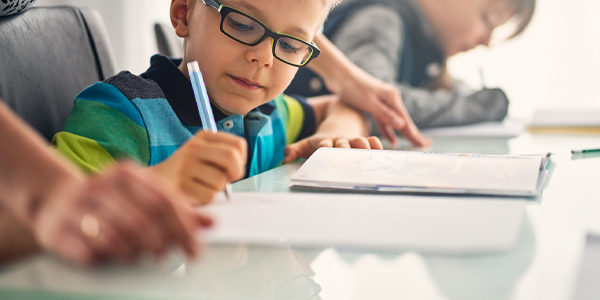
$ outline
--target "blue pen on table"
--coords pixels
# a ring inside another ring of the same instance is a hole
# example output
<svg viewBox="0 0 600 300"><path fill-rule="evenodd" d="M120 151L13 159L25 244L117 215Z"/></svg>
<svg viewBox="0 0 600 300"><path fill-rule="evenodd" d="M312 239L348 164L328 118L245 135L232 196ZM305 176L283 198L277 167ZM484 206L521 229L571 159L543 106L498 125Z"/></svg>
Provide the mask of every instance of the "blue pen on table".
<svg viewBox="0 0 600 300"><path fill-rule="evenodd" d="M600 152L600 148L596 149L591 149L575 150L571 150L571 153L574 154L592 153L596 152Z"/></svg>
<svg viewBox="0 0 600 300"><path fill-rule="evenodd" d="M200 70L197 61L190 61L187 65L191 83L193 88L194 94L202 124L203 124L203 130L208 130L217 133L217 128L212 111L212 109L206 89L201 71ZM227 201L231 201L231 195L232 191L231 184L227 183L224 191Z"/></svg>

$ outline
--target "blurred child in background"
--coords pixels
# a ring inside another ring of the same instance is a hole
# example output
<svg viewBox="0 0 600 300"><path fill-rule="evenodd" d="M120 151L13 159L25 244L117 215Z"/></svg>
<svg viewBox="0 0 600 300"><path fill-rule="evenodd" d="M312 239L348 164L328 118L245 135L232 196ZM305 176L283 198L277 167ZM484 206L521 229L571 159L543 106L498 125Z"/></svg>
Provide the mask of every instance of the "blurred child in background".
<svg viewBox="0 0 600 300"><path fill-rule="evenodd" d="M405 106L416 125L421 129L431 127L460 125L486 121L500 121L507 114L508 100L501 89L486 89L475 91L462 82L454 79L447 72L446 63L449 57L474 48L480 45L489 46L492 34L497 27L510 21L516 23L511 38L523 32L532 18L536 5L535 0L346 0L330 13L324 27L324 34L354 63L379 79L396 85L400 91ZM308 70L301 70L286 92L311 96L329 93L319 77Z"/></svg>

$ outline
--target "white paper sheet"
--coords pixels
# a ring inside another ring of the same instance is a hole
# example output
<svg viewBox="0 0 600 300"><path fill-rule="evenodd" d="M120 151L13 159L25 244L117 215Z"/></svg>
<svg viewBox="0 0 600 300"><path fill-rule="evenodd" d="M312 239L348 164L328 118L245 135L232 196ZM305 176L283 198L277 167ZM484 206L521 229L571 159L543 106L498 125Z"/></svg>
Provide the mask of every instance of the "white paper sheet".
<svg viewBox="0 0 600 300"><path fill-rule="evenodd" d="M445 137L501 137L506 138L515 137L524 132L526 127L524 123L521 121L511 119L507 119L500 122L486 122L468 125L460 126L445 127L426 129L422 130L422 133L432 138Z"/></svg>
<svg viewBox="0 0 600 300"><path fill-rule="evenodd" d="M538 184L544 159L543 156L521 156L443 153L408 151L370 150L330 148L320 148L309 158L291 178L292 187L308 187L357 190L439 193L525 196L534 196L539 194Z"/></svg>
<svg viewBox="0 0 600 300"><path fill-rule="evenodd" d="M268 245L279 245L282 240L293 246L329 247L334 246L344 248L399 251L414 250L433 253L458 254L501 251L510 249L518 238L524 214L524 202L513 199L499 198L409 196L405 195L371 195L304 193L233 193L233 202L226 202L222 199L201 209L216 217L217 222L215 228L203 233L205 240L211 243L244 243Z"/></svg>

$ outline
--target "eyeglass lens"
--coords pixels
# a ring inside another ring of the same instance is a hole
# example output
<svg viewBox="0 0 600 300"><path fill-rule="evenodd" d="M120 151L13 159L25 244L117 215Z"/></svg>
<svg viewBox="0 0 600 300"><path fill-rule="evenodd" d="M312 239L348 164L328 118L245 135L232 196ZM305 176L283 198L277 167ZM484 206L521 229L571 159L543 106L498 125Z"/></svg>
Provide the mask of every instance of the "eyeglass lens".
<svg viewBox="0 0 600 300"><path fill-rule="evenodd" d="M263 26L252 19L242 14L235 12L229 12L223 21L222 27L225 32L236 39L244 42L250 44L254 43L258 40L265 34L265 30ZM287 37L281 37L276 41L275 52L275 56L291 64L300 65L304 64L310 57L312 53L312 48L308 45L295 39Z"/></svg>

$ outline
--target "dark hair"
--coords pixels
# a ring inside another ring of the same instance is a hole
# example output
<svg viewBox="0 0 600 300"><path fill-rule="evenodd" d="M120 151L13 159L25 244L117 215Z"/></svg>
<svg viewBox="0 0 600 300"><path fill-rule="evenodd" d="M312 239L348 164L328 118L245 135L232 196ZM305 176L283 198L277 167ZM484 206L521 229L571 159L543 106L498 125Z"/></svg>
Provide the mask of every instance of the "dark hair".
<svg viewBox="0 0 600 300"><path fill-rule="evenodd" d="M511 39L522 33L531 21L535 10L536 4L536 0L512 0L515 6L515 12L512 18L516 18L518 21L514 33L507 39Z"/></svg>

